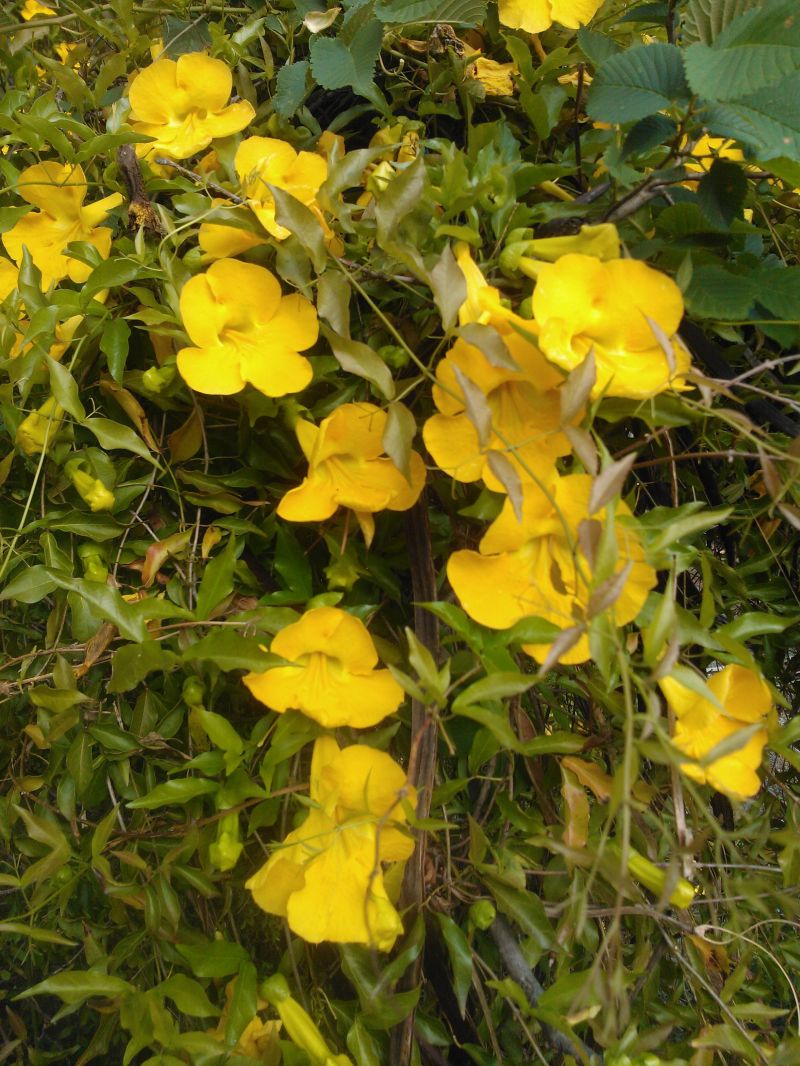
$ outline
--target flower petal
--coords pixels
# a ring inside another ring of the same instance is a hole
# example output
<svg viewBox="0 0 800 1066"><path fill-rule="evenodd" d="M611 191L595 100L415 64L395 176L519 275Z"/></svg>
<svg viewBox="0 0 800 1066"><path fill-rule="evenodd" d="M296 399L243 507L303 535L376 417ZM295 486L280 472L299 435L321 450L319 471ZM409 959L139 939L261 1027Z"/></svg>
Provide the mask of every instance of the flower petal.
<svg viewBox="0 0 800 1066"><path fill-rule="evenodd" d="M199 393L210 395L232 395L244 389L245 382L240 372L238 352L231 346L220 346L205 348L184 348L177 353L177 364L179 372L190 388Z"/></svg>
<svg viewBox="0 0 800 1066"><path fill-rule="evenodd" d="M23 199L44 211L54 218L62 218L77 221L81 206L86 196L88 188L84 172L79 165L62 164L52 161L47 161L30 166L22 171L17 182L17 191Z"/></svg>
<svg viewBox="0 0 800 1066"><path fill-rule="evenodd" d="M306 867L304 888L290 896L287 905L287 916L290 929L309 943L331 942L367 944L388 952L402 931L402 924L386 893L380 868L376 869L375 852L375 827L371 825L345 826L335 833L331 845Z"/></svg>
<svg viewBox="0 0 800 1066"><path fill-rule="evenodd" d="M318 470L305 478L301 485L287 492L280 501L276 510L277 515L285 520L295 522L322 521L334 514L339 506L332 481L325 471Z"/></svg>

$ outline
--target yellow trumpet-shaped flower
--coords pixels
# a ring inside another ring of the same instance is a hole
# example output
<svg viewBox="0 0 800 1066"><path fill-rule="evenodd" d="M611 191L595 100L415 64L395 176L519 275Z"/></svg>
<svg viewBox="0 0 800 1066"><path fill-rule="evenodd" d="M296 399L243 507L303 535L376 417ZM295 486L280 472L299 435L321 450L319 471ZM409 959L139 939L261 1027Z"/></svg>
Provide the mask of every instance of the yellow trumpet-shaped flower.
<svg viewBox="0 0 800 1066"><path fill-rule="evenodd" d="M82 459L76 458L67 462L64 468L74 487L83 500L89 505L93 513L113 508L115 501L114 495L101 480L95 477L90 473L82 469Z"/></svg>
<svg viewBox="0 0 800 1066"><path fill-rule="evenodd" d="M45 291L52 282L68 277L75 282L83 282L89 277L92 267L62 253L69 243L78 241L92 244L104 259L109 256L112 238L111 229L101 225L111 210L122 202L121 194L115 193L84 207L88 186L82 167L48 161L27 167L20 175L17 190L22 198L39 209L25 214L1 239L12 260L20 265L26 247L42 275L41 286Z"/></svg>
<svg viewBox="0 0 800 1066"><path fill-rule="evenodd" d="M582 254L566 254L553 263L541 265L533 295L533 313L539 328L539 344L546 357L566 371L572 371L593 349L597 370L597 380L593 394L645 399L671 388L683 389L690 364L689 353L675 335L683 314L683 298L673 279L634 259L617 259L604 262ZM671 354L664 351L653 328L653 322L670 344Z"/></svg>
<svg viewBox="0 0 800 1066"><path fill-rule="evenodd" d="M481 55L469 68L469 75L483 85L487 96L512 96L515 90L514 75L518 75L519 71L515 63L501 63Z"/></svg>
<svg viewBox="0 0 800 1066"><path fill-rule="evenodd" d="M761 785L757 772L768 737L767 720L774 704L768 685L758 673L738 665L729 665L712 675L706 683L723 710L671 677L666 677L659 683L662 691L676 718L673 744L693 761L681 763L681 770L694 781L705 783L735 799L742 799L755 795ZM729 741L733 746L739 732L742 740L738 748L707 763L706 759L716 746Z"/></svg>
<svg viewBox="0 0 800 1066"><path fill-rule="evenodd" d="M206 272L190 279L181 291L180 308L185 330L196 346L182 349L177 353L177 367L191 389L206 394L229 395L241 391L248 382L267 396L277 397L300 391L308 385L313 375L311 363L298 353L311 347L318 338L318 321L315 307L301 294L282 296L279 282L270 271L262 267L229 259L219 259Z"/></svg>
<svg viewBox="0 0 800 1066"><path fill-rule="evenodd" d="M205 262L223 258L233 258L258 246L266 243L266 238L246 229L217 222L202 222L198 234L198 241ZM219 210L226 208L226 202L221 199L214 199L211 204Z"/></svg>
<svg viewBox="0 0 800 1066"><path fill-rule="evenodd" d="M691 158L685 159L683 163L686 170L701 176L708 172L716 158L727 160L733 162L745 162L744 154L734 140L710 136L706 134L698 139L691 149Z"/></svg>
<svg viewBox="0 0 800 1066"><path fill-rule="evenodd" d="M439 413L429 417L423 428L423 439L437 466L459 481L472 482L482 478L491 490L506 491L489 466L489 457L494 452L502 452L513 462L521 479L549 475L558 457L569 453L571 445L562 431L559 395L556 387L563 379L528 339L513 331L503 335L507 350L518 369L492 365L478 348L459 337L449 353L437 366L433 398ZM471 385L479 392L492 420L481 435L468 412L464 389Z"/></svg>
<svg viewBox="0 0 800 1066"><path fill-rule="evenodd" d="M33 411L22 421L17 429L15 437L15 443L26 455L31 456L41 453L49 448L60 429L64 414L64 410L57 402L51 395L38 410Z"/></svg>
<svg viewBox="0 0 800 1066"><path fill-rule="evenodd" d="M165 57L158 59L135 76L128 91L131 108L129 122L135 132L152 137L154 141L134 145L137 156L154 158L159 155L174 159L185 159L208 147L212 140L232 135L244 129L256 115L252 105L244 100L228 104L232 89L232 73L224 62L198 52L182 54L176 61Z"/></svg>
<svg viewBox="0 0 800 1066"><path fill-rule="evenodd" d="M516 239L512 233L500 256L500 268L511 274L522 273L536 279L543 261L554 262L566 254L575 253L591 256L604 261L620 258L621 245L618 232L614 223L601 223L596 225L583 225L577 234L540 238ZM520 231L524 234L532 231Z"/></svg>
<svg viewBox="0 0 800 1066"><path fill-rule="evenodd" d="M602 4L602 0L498 0L499 19L502 24L511 28L524 30L530 33L539 33L548 29L554 22L571 29L576 29L590 21Z"/></svg>
<svg viewBox="0 0 800 1066"><path fill-rule="evenodd" d="M496 629L506 629L528 615L542 618L562 628L568 628L585 615L592 589L592 567L579 543L580 524L589 518L590 476L577 474L554 479L546 489L531 483L523 484L522 522L516 518L511 502L507 499L499 516L489 527L479 545L479 551L459 550L450 557L447 568L448 579L465 611L478 623ZM616 575L629 567L624 583L611 609L616 625L625 625L637 616L656 581L656 573L646 562L639 538L627 522L631 511L620 501L617 505L615 530L617 541ZM584 635L560 658L563 663L578 663L589 658L589 639ZM550 645L525 645L523 649L539 661L545 658ZM605 522L604 510L591 516L596 522Z"/></svg>
<svg viewBox="0 0 800 1066"><path fill-rule="evenodd" d="M292 931L311 943L331 942L367 944L388 952L402 930L402 922L385 889L383 864L406 860L413 852L413 841L404 829L406 821L402 800L415 801L404 771L386 754L360 744L340 750L333 738L321 737L315 743L310 775L310 798L314 805L303 823L291 833L260 870L245 883L258 905L269 913L285 916Z"/></svg>
<svg viewBox="0 0 800 1066"><path fill-rule="evenodd" d="M319 607L306 612L299 621L286 627L275 636L270 651L294 664L272 668L262 673L249 673L242 680L259 701L279 713L293 707L328 728L347 726L362 728L374 725L397 710L404 697L403 690L387 669L377 669L378 655L369 633L359 619L336 607Z"/></svg>
<svg viewBox="0 0 800 1066"><path fill-rule="evenodd" d="M288 521L321 521L332 516L340 505L353 510L369 542L373 529L372 514L384 510L404 511L413 506L421 493L425 480L425 469L421 457L413 451L410 457L411 483L384 453L383 436L387 416L385 411L369 403L342 404L318 426L300 419L295 427L300 446L309 463L308 474L300 486L287 492L278 505L277 514Z"/></svg>
<svg viewBox="0 0 800 1066"><path fill-rule="evenodd" d="M280 188L311 209L317 216L324 231L327 225L315 200L319 188L327 178L328 168L326 158L316 153L303 151L299 153L288 143L278 139L253 136L242 141L236 153L234 163L244 197L263 227L275 238L282 240L290 235L290 231L276 222L275 215L275 202L269 186Z"/></svg>
<svg viewBox="0 0 800 1066"><path fill-rule="evenodd" d="M38 17L48 17L57 15L56 10L36 0L26 0L20 12L22 19L28 21Z"/></svg>

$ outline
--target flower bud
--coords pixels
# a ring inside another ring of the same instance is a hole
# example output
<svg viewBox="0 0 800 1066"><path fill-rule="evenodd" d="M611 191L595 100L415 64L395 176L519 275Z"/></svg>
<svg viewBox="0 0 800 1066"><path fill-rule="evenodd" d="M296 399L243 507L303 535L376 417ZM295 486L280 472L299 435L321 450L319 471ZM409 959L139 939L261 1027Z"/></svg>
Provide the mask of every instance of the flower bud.
<svg viewBox="0 0 800 1066"><path fill-rule="evenodd" d="M108 569L107 562L99 546L91 542L83 542L78 549L78 554L82 562L86 579L99 583L105 583L108 575Z"/></svg>
<svg viewBox="0 0 800 1066"><path fill-rule="evenodd" d="M603 261L620 258L620 239L614 223L602 223L597 225L584 225L577 234L545 238L508 240L501 254L499 262L502 272L512 275L520 273L535 279L542 262L554 262L562 256L568 254L588 255Z"/></svg>
<svg viewBox="0 0 800 1066"><path fill-rule="evenodd" d="M260 988L260 995L275 1008L292 1042L307 1054L313 1066L352 1066L351 1060L345 1055L332 1054L318 1027L310 1016L297 1001L292 998L285 978L278 973L263 982Z"/></svg>
<svg viewBox="0 0 800 1066"><path fill-rule="evenodd" d="M185 702L189 707L202 705L204 697L204 686L196 677L188 677L184 682L182 690L182 695Z"/></svg>
<svg viewBox="0 0 800 1066"><path fill-rule="evenodd" d="M645 885L654 895L662 896L666 882L666 871L652 863L649 859L632 849L628 851L628 873L635 879ZM681 877L674 886L669 897L669 901L672 905L682 909L686 908L693 902L697 889L687 880Z"/></svg>
<svg viewBox="0 0 800 1066"><path fill-rule="evenodd" d="M30 413L18 427L15 438L16 445L27 455L31 456L42 453L51 444L59 430L63 418L64 410L51 395L38 410Z"/></svg>
<svg viewBox="0 0 800 1066"><path fill-rule="evenodd" d="M64 469L81 498L89 505L92 512L111 509L115 502L114 494L107 488L101 480L81 469L82 459L73 459L66 463Z"/></svg>
<svg viewBox="0 0 800 1066"><path fill-rule="evenodd" d="M169 365L160 367L152 366L142 373L142 382L146 389L153 393L159 393L173 382L176 376L177 370L176 365Z"/></svg>
<svg viewBox="0 0 800 1066"><path fill-rule="evenodd" d="M489 929L496 917L496 910L492 903L488 900L479 900L472 904L469 910L469 919L474 926L479 929L484 931Z"/></svg>
<svg viewBox="0 0 800 1066"><path fill-rule="evenodd" d="M223 872L233 869L237 863L243 849L243 845L239 839L239 823L238 814L234 813L225 815L219 822L217 840L210 845L209 856L212 863L216 868Z"/></svg>

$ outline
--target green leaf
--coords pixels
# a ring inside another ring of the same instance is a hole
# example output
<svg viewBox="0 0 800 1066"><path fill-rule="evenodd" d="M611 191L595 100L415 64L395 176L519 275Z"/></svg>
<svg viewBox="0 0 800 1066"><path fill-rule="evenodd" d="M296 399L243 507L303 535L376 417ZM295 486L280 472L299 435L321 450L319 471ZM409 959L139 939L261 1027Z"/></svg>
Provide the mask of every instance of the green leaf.
<svg viewBox="0 0 800 1066"><path fill-rule="evenodd" d="M204 20L195 18L190 21L185 20L169 14L165 19L163 32L164 48L164 54L172 59L178 59L181 55L191 52L203 52L211 46L212 41L207 24Z"/></svg>
<svg viewBox="0 0 800 1066"><path fill-rule="evenodd" d="M741 211L747 191L748 184L743 168L735 162L717 158L713 163L708 173L701 179L697 190L698 202L711 222L727 227Z"/></svg>
<svg viewBox="0 0 800 1066"><path fill-rule="evenodd" d="M378 0L375 7L377 17L388 23L445 23L453 25L482 25L486 16L487 0Z"/></svg>
<svg viewBox="0 0 800 1066"><path fill-rule="evenodd" d="M112 998L134 990L134 986L120 978L99 972L70 970L57 973L13 998L19 1000L29 998L36 995L55 995L68 1004L80 1003L91 997Z"/></svg>
<svg viewBox="0 0 800 1066"><path fill-rule="evenodd" d="M687 102L690 94L684 73L681 51L673 45L656 43L648 46L636 47L612 57L602 63L592 83L588 98L587 111L591 118L616 124L634 121L668 108L679 102Z"/></svg>
<svg viewBox="0 0 800 1066"><path fill-rule="evenodd" d="M111 677L106 689L111 693L120 693L132 690L150 673L156 671L165 672L179 661L177 656L163 648L160 643L153 640L146 640L142 643L125 645L117 650L113 657Z"/></svg>
<svg viewBox="0 0 800 1066"><path fill-rule="evenodd" d="M531 937L542 951L550 950L554 943L554 934L539 897L528 891L511 887L492 875L488 874L482 878L493 895L499 911L516 922L525 935Z"/></svg>
<svg viewBox="0 0 800 1066"><path fill-rule="evenodd" d="M747 318L752 307L756 296L755 288L749 275L735 274L721 266L713 265L702 265L694 268L691 282L685 294L685 301L688 310L697 317L727 320L742 320Z"/></svg>
<svg viewBox="0 0 800 1066"><path fill-rule="evenodd" d="M313 594L313 580L308 557L293 532L285 526L279 526L276 537L276 549L274 557L274 566L289 591L296 595L298 601L307 601Z"/></svg>
<svg viewBox="0 0 800 1066"><path fill-rule="evenodd" d="M800 320L800 266L771 269L766 267L753 274L753 284L757 302L767 309L779 319Z"/></svg>
<svg viewBox="0 0 800 1066"><path fill-rule="evenodd" d="M38 602L57 588L57 583L52 577L47 567L38 564L30 567L25 566L3 589L0 593L0 600L16 600L20 602L29 604Z"/></svg>
<svg viewBox="0 0 800 1066"><path fill-rule="evenodd" d="M257 973L256 968L252 962L246 961L241 963L231 999L225 1032L226 1043L231 1047L235 1045L244 1030L256 1014L258 1008L257 993Z"/></svg>
<svg viewBox="0 0 800 1066"><path fill-rule="evenodd" d="M430 269L428 278L442 321L443 328L447 331L453 327L457 320L459 309L467 298L467 287L465 278L454 256L449 243L446 243L435 265Z"/></svg>
<svg viewBox="0 0 800 1066"><path fill-rule="evenodd" d="M130 328L127 322L121 318L113 318L105 323L100 341L100 350L106 355L109 373L116 382L121 383L129 349Z"/></svg>
<svg viewBox="0 0 800 1066"><path fill-rule="evenodd" d="M250 961L248 953L240 945L222 940L216 940L193 944L177 944L177 950L189 964L195 976L203 978L217 978L230 976L238 971L242 965Z"/></svg>
<svg viewBox="0 0 800 1066"><path fill-rule="evenodd" d="M383 24L373 18L361 26L347 43L338 38L316 36L312 41L310 48L311 69L315 80L323 89L330 90L348 88L362 95L371 88L374 70L383 38Z"/></svg>
<svg viewBox="0 0 800 1066"><path fill-rule="evenodd" d="M388 406L386 423L382 439L383 448L385 452L407 480L411 484L411 468L410 459L413 439L416 433L416 421L413 415L403 403L395 402Z"/></svg>
<svg viewBox="0 0 800 1066"><path fill-rule="evenodd" d="M308 254L317 273L321 273L325 266L327 258L323 232L318 220L305 204L279 186L267 185L275 201L275 215L277 223L291 231L298 239Z"/></svg>
<svg viewBox="0 0 800 1066"><path fill-rule="evenodd" d="M739 641L749 640L753 637L768 634L781 633L791 626L796 625L800 619L797 615L788 617L754 611L742 614L716 631L715 635L723 635Z"/></svg>
<svg viewBox="0 0 800 1066"><path fill-rule="evenodd" d="M114 288L127 284L137 278L142 268L141 264L133 260L117 259L110 259L102 262L95 268L81 289L81 293L84 305L88 304L89 300L102 290Z"/></svg>
<svg viewBox="0 0 800 1066"><path fill-rule="evenodd" d="M534 674L526 675L518 673L498 671L492 673L469 686L459 694L452 704L452 710L458 711L465 707L488 700L497 700L521 694L537 683L538 676Z"/></svg>
<svg viewBox="0 0 800 1066"><path fill-rule="evenodd" d="M749 10L761 6L762 0L689 0L683 14L681 34L686 45L698 42L710 45L732 21Z"/></svg>
<svg viewBox="0 0 800 1066"><path fill-rule="evenodd" d="M99 615L116 626L121 636L128 640L140 643L148 639L148 634L141 606L127 603L117 590L101 583L68 576L59 571L47 568L47 573L55 583L59 587L76 594Z"/></svg>
<svg viewBox="0 0 800 1066"><path fill-rule="evenodd" d="M221 715L208 711L200 705L193 709L196 718L212 742L223 751L239 755L243 749L243 741L236 731L227 719Z"/></svg>
<svg viewBox="0 0 800 1066"><path fill-rule="evenodd" d="M261 672L283 661L267 653L259 640L242 636L237 632L227 629L217 629L186 648L183 652L183 662L193 662L203 660L211 661L223 671L242 670Z"/></svg>
<svg viewBox="0 0 800 1066"><path fill-rule="evenodd" d="M203 987L196 981L183 974L175 974L156 986L155 990L159 995L170 998L181 1012L192 1017L217 1017L220 1013L219 1009L210 1002Z"/></svg>
<svg viewBox="0 0 800 1066"><path fill-rule="evenodd" d="M77 383L65 366L55 360L47 353L46 360L50 375L50 385L52 393L58 403L74 418L78 421L82 421L85 417L85 410L79 398Z"/></svg>
<svg viewBox="0 0 800 1066"><path fill-rule="evenodd" d="M447 947L452 970L456 995L461 1016L465 1016L467 998L472 984L473 968L472 953L467 939L461 928L450 917L438 912L436 916Z"/></svg>
<svg viewBox="0 0 800 1066"><path fill-rule="evenodd" d="M54 931L34 926L29 926L21 922L9 921L0 921L0 935L13 936L23 936L35 941L65 946L74 946L76 942Z"/></svg>
<svg viewBox="0 0 800 1066"><path fill-rule="evenodd" d="M276 89L273 99L274 108L279 117L285 120L291 118L299 108L306 94L306 86L310 69L309 60L301 60L297 62L286 64L279 69L276 80Z"/></svg>
<svg viewBox="0 0 800 1066"><path fill-rule="evenodd" d="M362 342L345 338L322 324L321 332L330 345L334 355L343 369L369 381L379 390L386 399L391 400L395 394L395 388L390 369L373 349Z"/></svg>
<svg viewBox="0 0 800 1066"><path fill-rule="evenodd" d="M206 565L198 591L195 615L200 620L207 619L215 607L231 594L234 585L233 578L236 559L237 541L231 533L224 548Z"/></svg>
<svg viewBox="0 0 800 1066"><path fill-rule="evenodd" d="M93 417L86 419L83 423L84 427L90 430L104 449L111 450L117 449L131 452L140 456L157 465L156 461L142 439L130 428L105 417Z"/></svg>
<svg viewBox="0 0 800 1066"><path fill-rule="evenodd" d="M219 782L198 778L171 779L155 787L146 796L130 802L126 805L132 809L145 809L149 810L168 805L184 805L201 796L215 793L219 787Z"/></svg>

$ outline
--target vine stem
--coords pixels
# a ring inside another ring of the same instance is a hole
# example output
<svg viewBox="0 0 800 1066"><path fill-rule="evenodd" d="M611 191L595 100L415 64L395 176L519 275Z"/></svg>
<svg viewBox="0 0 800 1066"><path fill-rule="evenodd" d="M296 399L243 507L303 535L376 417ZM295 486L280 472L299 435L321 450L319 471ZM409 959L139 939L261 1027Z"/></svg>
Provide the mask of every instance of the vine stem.
<svg viewBox="0 0 800 1066"><path fill-rule="evenodd" d="M415 637L426 647L437 662L440 654L439 627L436 617L421 605L437 598L425 494L407 513L406 526L414 607L413 617ZM412 698L411 751L408 774L410 782L417 790L416 817L420 819L428 818L435 778L438 734L438 725L431 708ZM426 830L418 830L416 848L406 867L401 893L401 907L413 918L422 909L427 838ZM408 1016L393 1029L391 1047L391 1066L404 1066L411 1062L415 1012L413 1008ZM405 974L401 984L404 989L419 988L423 956L420 952Z"/></svg>

